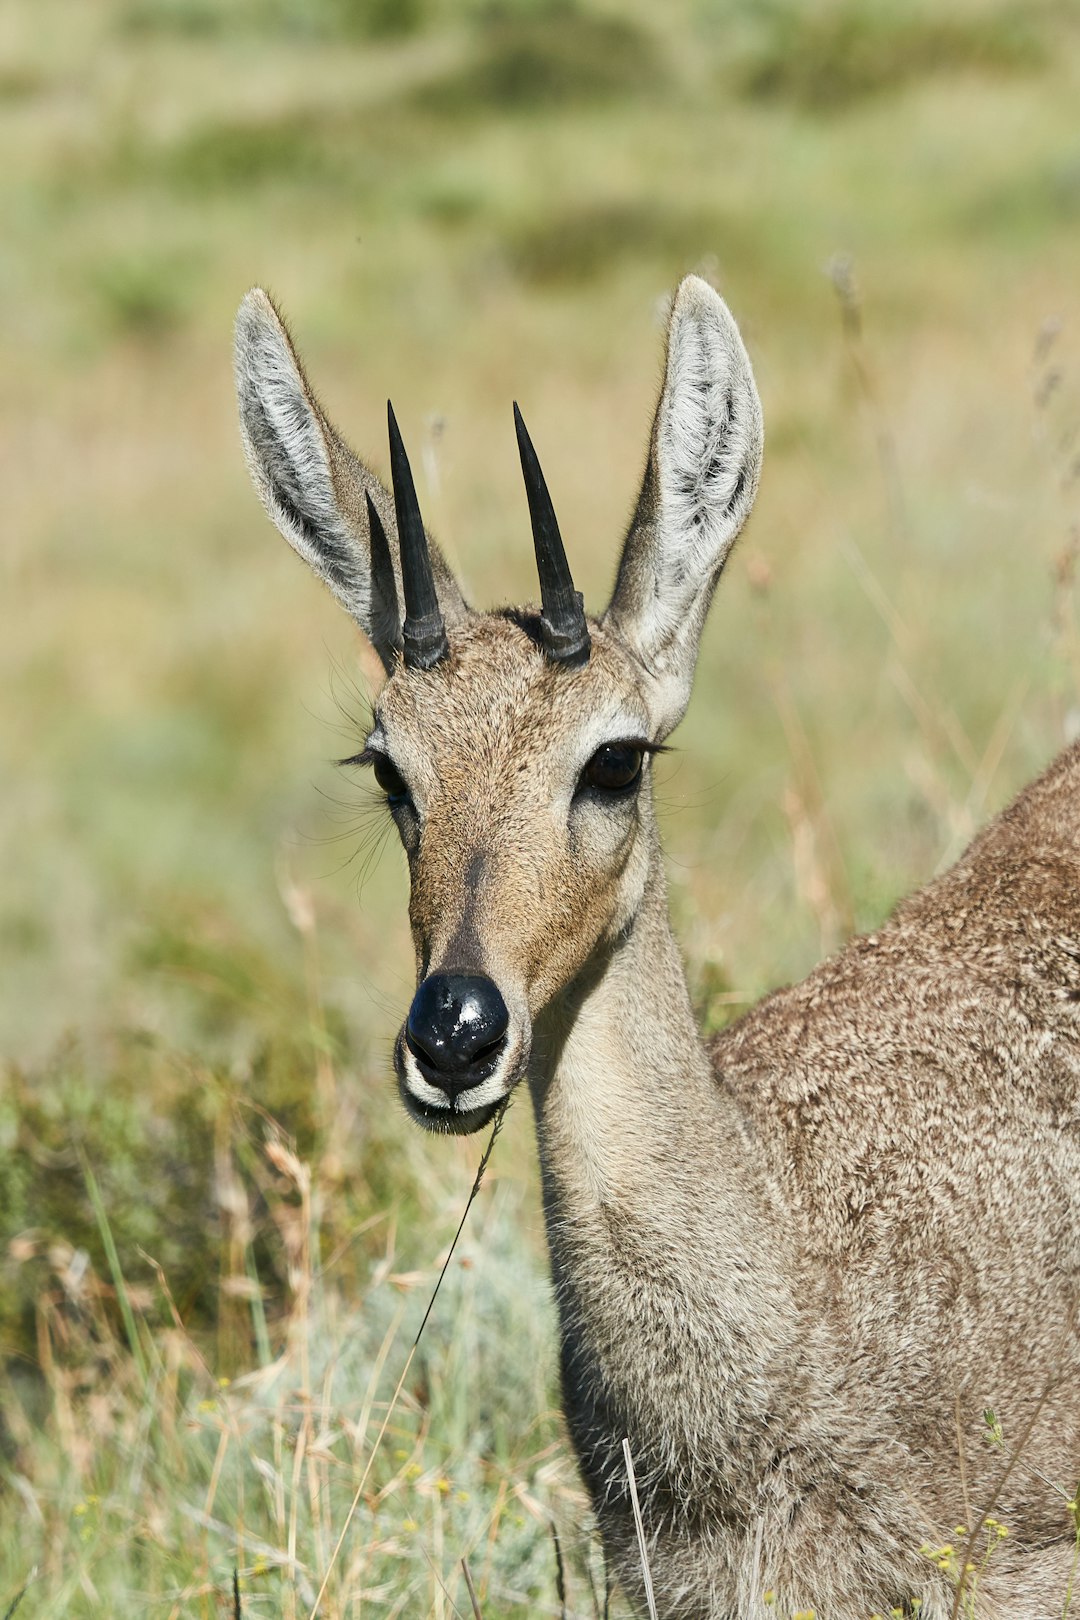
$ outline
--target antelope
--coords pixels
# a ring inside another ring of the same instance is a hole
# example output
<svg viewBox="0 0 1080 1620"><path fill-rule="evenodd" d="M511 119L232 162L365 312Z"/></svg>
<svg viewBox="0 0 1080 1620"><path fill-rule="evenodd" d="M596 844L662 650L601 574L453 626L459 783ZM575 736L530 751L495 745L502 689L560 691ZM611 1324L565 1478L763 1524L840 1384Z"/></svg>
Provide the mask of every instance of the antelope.
<svg viewBox="0 0 1080 1620"><path fill-rule="evenodd" d="M702 279L687 277L672 300L663 380L640 493L606 612L589 618L575 589L545 478L520 412L514 412L540 582L540 608L472 609L424 527L399 426L389 410L391 493L354 455L316 400L278 310L258 288L240 306L235 371L247 464L268 515L369 638L385 672L358 763L371 767L407 855L418 986L393 1052L399 1091L409 1115L432 1133L480 1130L524 1081L532 1096L559 1333L565 1418L610 1562L636 1611L645 1613L647 1567L657 1614L672 1620L732 1620L812 1611L821 1620L894 1614L1040 1620L1063 1612L1077 1527L1072 1508L1080 1467L1080 1351L1074 1325L1080 1281L1080 744L1067 749L944 873L795 986L775 992L706 1045L700 1039L670 918L652 794L652 761L687 709L701 631L716 583L755 498L763 449L762 411L746 351L727 305ZM623 1440L628 1438L645 1535L638 1546Z"/></svg>

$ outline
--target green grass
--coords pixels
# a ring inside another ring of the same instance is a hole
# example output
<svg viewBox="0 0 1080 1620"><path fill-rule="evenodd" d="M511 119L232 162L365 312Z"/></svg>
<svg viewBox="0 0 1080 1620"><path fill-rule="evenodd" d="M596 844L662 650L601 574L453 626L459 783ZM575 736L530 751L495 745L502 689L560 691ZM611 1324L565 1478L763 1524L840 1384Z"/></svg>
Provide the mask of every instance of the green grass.
<svg viewBox="0 0 1080 1620"><path fill-rule="evenodd" d="M676 918L704 1022L716 1028L767 987L792 978L956 854L971 831L1080 727L1075 535L1080 384L1076 295L1079 41L1068 7L972 0L953 6L644 3L200 4L200 0L17 0L0 27L0 157L4 519L0 732L0 1146L0 1615L31 1577L19 1614L229 1614L236 1567L246 1614L308 1615L471 1186L480 1146L423 1139L398 1112L387 1054L413 979L402 859L368 797L332 766L363 730L364 669L351 628L265 523L241 464L229 373L230 320L246 286L263 280L282 298L327 406L357 446L382 465L387 394L439 477L421 500L477 599L494 603L535 594L508 408L519 396L543 454L580 585L601 606L639 475L658 373L661 300L686 268L712 274L742 321L764 397L769 445L759 509L719 591L691 711L658 775ZM459 1560L467 1554L487 1617L560 1612L549 1516L558 1522L573 1615L594 1617L602 1575L555 1412L554 1354L528 1108L516 1104L371 1473L321 1614L468 1614Z"/></svg>

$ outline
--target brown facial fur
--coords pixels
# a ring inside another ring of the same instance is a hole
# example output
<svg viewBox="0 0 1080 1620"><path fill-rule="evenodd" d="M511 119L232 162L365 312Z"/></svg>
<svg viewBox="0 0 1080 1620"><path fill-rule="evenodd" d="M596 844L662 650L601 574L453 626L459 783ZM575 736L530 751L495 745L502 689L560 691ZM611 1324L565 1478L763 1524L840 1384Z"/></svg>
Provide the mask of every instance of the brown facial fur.
<svg viewBox="0 0 1080 1620"><path fill-rule="evenodd" d="M628 657L611 638L594 625L592 657L583 669L552 665L536 645L534 616L474 616L451 636L451 658L427 673L399 669L383 689L376 708L376 730L411 788L419 816L417 838L408 848L411 878L410 914L420 977L432 972L485 972L532 1019L574 978L602 936L616 931L639 904L645 873L643 818L651 821L646 777L638 796L610 807L572 800L581 770L601 743L647 735L648 721Z"/></svg>

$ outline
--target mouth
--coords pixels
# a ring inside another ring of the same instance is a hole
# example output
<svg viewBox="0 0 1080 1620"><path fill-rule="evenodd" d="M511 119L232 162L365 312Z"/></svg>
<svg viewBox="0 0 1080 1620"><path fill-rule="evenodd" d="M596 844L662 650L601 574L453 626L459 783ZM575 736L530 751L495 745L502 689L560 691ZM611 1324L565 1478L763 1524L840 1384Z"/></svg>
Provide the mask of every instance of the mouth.
<svg viewBox="0 0 1080 1620"><path fill-rule="evenodd" d="M448 1079L417 1055L403 1028L395 1044L394 1063L400 1095L410 1117L433 1134L462 1135L475 1133L489 1124L525 1072L527 1053L520 1048L514 1054L504 1050L470 1067L465 1073L453 1076L453 1095L448 1088Z"/></svg>
<svg viewBox="0 0 1080 1620"><path fill-rule="evenodd" d="M456 1135L472 1134L483 1129L495 1116L503 1099L459 1114L456 1110L436 1107L415 1097L403 1082L399 1088L407 1111L412 1119L433 1134Z"/></svg>

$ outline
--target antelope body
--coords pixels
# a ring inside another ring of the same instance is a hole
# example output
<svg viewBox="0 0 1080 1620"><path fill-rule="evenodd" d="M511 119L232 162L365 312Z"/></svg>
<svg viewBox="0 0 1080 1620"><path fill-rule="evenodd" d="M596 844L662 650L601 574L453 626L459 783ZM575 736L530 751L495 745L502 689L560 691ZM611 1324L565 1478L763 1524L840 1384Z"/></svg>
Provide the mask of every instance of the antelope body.
<svg viewBox="0 0 1080 1620"><path fill-rule="evenodd" d="M1080 1476L1080 1353L1074 1328L1080 1281L1080 747L1070 749L978 838L956 866L796 987L773 994L705 1048L698 1034L670 921L650 787L650 757L683 715L710 595L755 494L762 448L761 411L748 359L728 309L705 283L688 277L672 305L665 375L641 494L606 614L587 620L571 582L552 506L523 422L517 424L541 579L543 610L472 611L423 529L403 447L391 415L394 499L350 451L318 406L275 308L259 290L247 295L237 323L237 380L248 465L272 519L368 634L388 673L360 761L373 765L408 854L419 987L394 1055L407 1109L434 1131L478 1130L522 1079L532 1092L561 1339L566 1418L609 1554L634 1605L645 1599L621 1445L630 1437L658 1611L669 1620L724 1620L813 1609L819 1620L861 1620L898 1611L936 1620L952 1615L967 1542L985 1509L1010 1530L968 1582L964 1610L985 1620L1041 1620L1062 1612L1076 1527L1067 1506ZM1005 1448L987 1445L984 1408L1004 1425ZM1024 1448L995 1498L1011 1445Z"/></svg>

